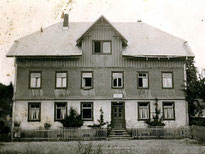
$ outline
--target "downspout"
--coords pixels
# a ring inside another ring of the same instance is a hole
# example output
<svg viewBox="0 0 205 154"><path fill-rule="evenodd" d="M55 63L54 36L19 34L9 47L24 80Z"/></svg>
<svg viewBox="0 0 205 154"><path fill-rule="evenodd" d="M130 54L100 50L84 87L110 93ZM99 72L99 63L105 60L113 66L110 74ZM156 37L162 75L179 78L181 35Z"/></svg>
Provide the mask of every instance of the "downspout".
<svg viewBox="0 0 205 154"><path fill-rule="evenodd" d="M188 126L189 125L189 121L188 110L188 103L185 99L186 114L186 125ZM185 90L187 87L187 81L186 68L186 62L185 60L184 67L184 82ZM187 61L187 56L186 59Z"/></svg>
<svg viewBox="0 0 205 154"><path fill-rule="evenodd" d="M15 58L14 61L15 70L14 83L13 96L12 111L12 119L11 134L11 140L13 143L13 136L14 134L13 135L14 123L14 117L15 113L14 115L15 109L15 104L16 106L15 100L16 88L17 74L17 66L16 57L13 58Z"/></svg>

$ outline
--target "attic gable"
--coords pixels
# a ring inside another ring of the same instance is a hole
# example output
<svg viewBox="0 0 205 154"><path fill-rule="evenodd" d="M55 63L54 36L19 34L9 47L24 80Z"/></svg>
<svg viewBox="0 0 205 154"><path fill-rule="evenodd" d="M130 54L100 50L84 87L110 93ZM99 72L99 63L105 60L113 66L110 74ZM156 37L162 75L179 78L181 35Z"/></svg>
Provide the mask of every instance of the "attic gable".
<svg viewBox="0 0 205 154"><path fill-rule="evenodd" d="M76 44L80 46L82 42L83 37L85 37L88 32L95 26L110 26L113 30L113 31L117 33L117 34L122 40L123 45L126 46L127 46L128 41L127 41L123 35L119 33L113 25L103 16L102 16L94 22L82 35L78 38L76 42L78 43Z"/></svg>

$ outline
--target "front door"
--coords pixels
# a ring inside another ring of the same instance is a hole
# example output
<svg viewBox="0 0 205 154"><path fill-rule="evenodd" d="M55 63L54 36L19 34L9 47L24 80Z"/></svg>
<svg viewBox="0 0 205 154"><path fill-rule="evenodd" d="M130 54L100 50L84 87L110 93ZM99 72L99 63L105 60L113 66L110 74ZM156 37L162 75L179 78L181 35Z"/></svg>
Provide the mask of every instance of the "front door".
<svg viewBox="0 0 205 154"><path fill-rule="evenodd" d="M112 102L112 127L115 129L121 129L125 127L125 118L124 114L125 116L124 109L124 102Z"/></svg>

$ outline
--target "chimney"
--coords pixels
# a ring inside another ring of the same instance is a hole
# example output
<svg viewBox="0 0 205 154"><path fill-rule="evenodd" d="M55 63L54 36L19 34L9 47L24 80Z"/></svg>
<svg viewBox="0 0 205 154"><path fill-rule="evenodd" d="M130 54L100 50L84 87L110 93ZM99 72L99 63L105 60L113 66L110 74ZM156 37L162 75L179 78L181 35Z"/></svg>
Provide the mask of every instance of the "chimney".
<svg viewBox="0 0 205 154"><path fill-rule="evenodd" d="M69 18L68 14L64 14L63 27L63 29L68 29L69 24L68 21L69 23L68 19L69 21L68 17Z"/></svg>

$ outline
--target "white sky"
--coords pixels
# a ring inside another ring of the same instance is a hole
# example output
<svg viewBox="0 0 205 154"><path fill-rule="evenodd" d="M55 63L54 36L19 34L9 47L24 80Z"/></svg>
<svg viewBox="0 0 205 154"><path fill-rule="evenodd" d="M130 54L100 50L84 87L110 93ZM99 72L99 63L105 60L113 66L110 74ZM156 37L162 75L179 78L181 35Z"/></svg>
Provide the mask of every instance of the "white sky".
<svg viewBox="0 0 205 154"><path fill-rule="evenodd" d="M46 27L62 20L60 17L66 7L69 12L69 21L95 21L100 15L104 15L109 21L122 21L120 22L143 20L141 21L160 29L185 40L188 42L195 56L196 65L200 70L205 68L205 0L74 0L4 0L0 0L0 82L6 84L14 80L14 62L13 58L6 58L5 56L14 41L15 40L25 36L41 29L39 27ZM73 3L67 3L70 1Z"/></svg>

